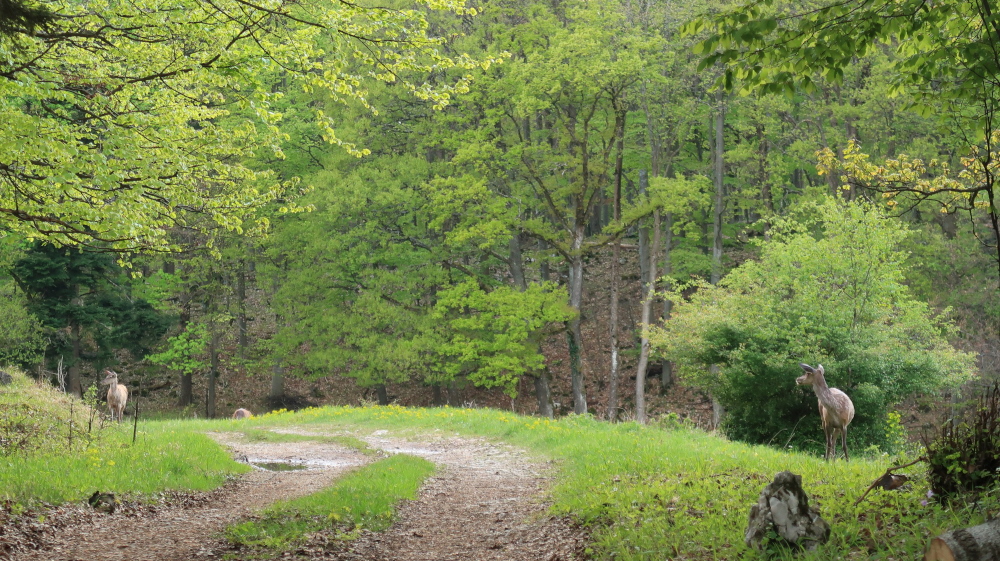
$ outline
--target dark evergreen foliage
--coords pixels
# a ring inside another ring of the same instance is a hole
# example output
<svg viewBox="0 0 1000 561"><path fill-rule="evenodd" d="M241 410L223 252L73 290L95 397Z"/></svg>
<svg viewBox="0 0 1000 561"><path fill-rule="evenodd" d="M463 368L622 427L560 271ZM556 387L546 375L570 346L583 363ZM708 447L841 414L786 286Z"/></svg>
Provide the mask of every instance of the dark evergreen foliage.
<svg viewBox="0 0 1000 561"><path fill-rule="evenodd" d="M86 251L73 248L61 248L39 242L14 264L12 274L29 298L29 308L45 326L54 331L48 351L48 356L69 355L70 338L59 334L63 331L78 326L87 336L86 358L98 363L107 363L118 348L128 350L134 359L140 359L150 352L152 347L167 331L173 322L172 318L156 310L145 300L129 297L127 273L115 262L111 254Z"/></svg>

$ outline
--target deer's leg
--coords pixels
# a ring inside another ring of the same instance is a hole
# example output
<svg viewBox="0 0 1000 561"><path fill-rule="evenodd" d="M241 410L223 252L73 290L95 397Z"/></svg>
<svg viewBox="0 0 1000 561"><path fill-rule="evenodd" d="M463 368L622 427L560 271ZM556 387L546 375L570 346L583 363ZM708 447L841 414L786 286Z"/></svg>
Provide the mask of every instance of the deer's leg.
<svg viewBox="0 0 1000 561"><path fill-rule="evenodd" d="M849 461L847 444L846 437L846 427L841 430L842 442L842 446L844 453L845 461Z"/></svg>

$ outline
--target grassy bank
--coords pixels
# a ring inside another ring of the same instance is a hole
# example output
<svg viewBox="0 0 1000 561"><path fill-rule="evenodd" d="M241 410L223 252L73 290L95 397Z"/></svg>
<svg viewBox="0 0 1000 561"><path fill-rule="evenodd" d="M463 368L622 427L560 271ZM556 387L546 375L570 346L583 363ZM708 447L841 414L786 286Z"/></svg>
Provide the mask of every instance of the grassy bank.
<svg viewBox="0 0 1000 561"><path fill-rule="evenodd" d="M595 526L595 557L604 559L645 560L670 558L703 559L757 558L762 555L747 550L742 541L750 506L776 473L787 469L802 476L804 487L833 528L832 540L818 551L799 555L775 549L769 555L801 559L918 559L930 537L950 528L979 523L990 508L948 510L926 499L927 486L918 465L906 471L915 479L904 491L874 492L858 506L852 505L874 479L892 464L891 458L863 458L828 463L817 457L731 442L700 431L681 428L666 430L628 423L612 425L581 416L554 421L519 416L499 411L458 409L411 409L392 407L328 408L264 416L254 422L271 425L322 425L356 433L379 429L425 434L437 430L502 439L558 461L559 474L552 492L554 513L571 515Z"/></svg>
<svg viewBox="0 0 1000 561"><path fill-rule="evenodd" d="M12 371L13 384L0 387L0 502L7 502L19 508L42 502L57 504L84 500L95 491L110 491L122 494L151 494L167 490L208 490L221 485L229 476L247 471L248 467L232 460L227 452L205 435L182 423L142 423L134 444L132 424L106 424L101 421L102 410L92 408L84 401L65 395L44 384L39 384L22 374Z"/></svg>
<svg viewBox="0 0 1000 561"><path fill-rule="evenodd" d="M756 559L764 555L747 550L742 541L750 505L778 471L789 470L802 476L803 485L833 529L831 541L817 551L801 554L771 550L772 556L807 559L918 559L929 538L947 529L974 525L999 510L996 498L987 495L976 508L944 508L926 499L927 486L919 466L907 469L914 481L901 491L872 493L858 507L853 504L873 480L894 462L889 458L859 458L829 463L815 457L763 447L751 447L683 427L657 428L628 423L611 425L583 416L551 421L492 410L449 409L410 409L398 407L328 408L270 414L244 421L215 420L140 422L139 440L132 446L130 428L114 426L70 447L63 428L68 422L68 410L33 402L17 407L19 417L7 414L7 427L18 426L16 434L49 434L33 448L0 454L0 500L61 502L81 500L96 490L124 493L153 493L166 489L209 489L244 469L203 433L210 431L239 431L251 439L314 440L318 438L273 433L266 429L295 425L330 437L334 442L363 448L358 438L382 428L401 434L444 436L457 434L502 439L557 462L557 477L551 493L554 514L569 515L594 527L594 556L599 559L644 560L671 558L698 559ZM319 498L324 516L370 527L381 518L344 519L348 512L386 512L357 502L364 493ZM248 543L291 539L272 535L272 530L247 530L241 539ZM382 471L388 483L423 480L395 469ZM11 395L0 390L0 404Z"/></svg>

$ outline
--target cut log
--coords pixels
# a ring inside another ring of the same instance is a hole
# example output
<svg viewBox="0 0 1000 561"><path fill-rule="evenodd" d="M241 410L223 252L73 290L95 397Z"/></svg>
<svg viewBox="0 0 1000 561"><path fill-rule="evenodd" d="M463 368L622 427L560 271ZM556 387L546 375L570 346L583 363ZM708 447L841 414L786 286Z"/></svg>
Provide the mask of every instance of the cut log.
<svg viewBox="0 0 1000 561"><path fill-rule="evenodd" d="M758 503L752 506L748 527L745 533L745 544L759 549L768 534L773 531L778 537L791 545L802 547L810 550L829 540L831 530L829 524L820 517L817 507L809 507L807 496L801 486L801 477L785 470L775 476L774 481L767 486L760 495Z"/></svg>
<svg viewBox="0 0 1000 561"><path fill-rule="evenodd" d="M953 530L932 539L923 561L992 561L1000 559L1000 519L995 519L983 524L965 529Z"/></svg>

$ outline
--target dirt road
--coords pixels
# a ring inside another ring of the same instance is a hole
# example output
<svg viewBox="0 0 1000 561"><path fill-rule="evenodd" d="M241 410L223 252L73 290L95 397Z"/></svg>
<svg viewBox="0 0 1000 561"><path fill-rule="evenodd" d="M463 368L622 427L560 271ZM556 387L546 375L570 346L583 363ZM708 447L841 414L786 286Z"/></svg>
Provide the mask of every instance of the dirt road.
<svg viewBox="0 0 1000 561"><path fill-rule="evenodd" d="M359 539L344 544L322 533L310 537L289 559L435 561L462 560L551 561L579 559L586 543L586 533L563 520L547 516L544 495L550 467L512 448L474 439L434 436L407 440L379 431L364 439L373 447L388 453L408 453L436 463L438 472L425 483L416 500L403 503L397 523L385 533L363 533ZM41 549L14 554L11 561L186 561L202 559L240 558L242 553L232 549L217 535L226 525L245 518L272 502L314 492L328 485L347 470L371 461L371 457L335 444L315 442L243 442L230 435L213 435L238 457L255 461L290 462L308 467L297 471L254 471L213 492L190 496L165 507L132 509L110 515L91 513L86 507L66 508L52 514L49 524L12 532L0 530L0 540L28 540Z"/></svg>

